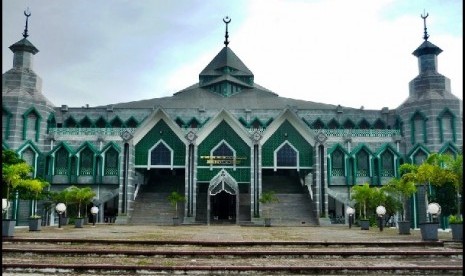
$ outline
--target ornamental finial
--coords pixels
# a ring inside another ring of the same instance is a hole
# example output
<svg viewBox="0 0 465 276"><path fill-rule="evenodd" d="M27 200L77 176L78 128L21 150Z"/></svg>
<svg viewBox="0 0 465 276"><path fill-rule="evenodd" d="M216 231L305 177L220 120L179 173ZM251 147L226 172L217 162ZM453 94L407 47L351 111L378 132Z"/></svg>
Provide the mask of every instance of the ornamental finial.
<svg viewBox="0 0 465 276"><path fill-rule="evenodd" d="M424 14L425 14L425 10L421 16L422 20L423 18L424 24L424 34L423 38L426 42L429 37L428 33L427 35L426 19L427 18L429 14L427 12L425 16Z"/></svg>
<svg viewBox="0 0 465 276"><path fill-rule="evenodd" d="M29 6L24 12L25 17L26 15L26 20L25 29L22 35L23 35L24 38L27 38L28 36L28 19L31 15L30 11L29 10Z"/></svg>
<svg viewBox="0 0 465 276"><path fill-rule="evenodd" d="M225 39L224 43L226 47L227 47L229 43L228 38L229 37L228 32L228 25L231 21L231 20L227 15L224 19L223 17L223 21L226 25Z"/></svg>

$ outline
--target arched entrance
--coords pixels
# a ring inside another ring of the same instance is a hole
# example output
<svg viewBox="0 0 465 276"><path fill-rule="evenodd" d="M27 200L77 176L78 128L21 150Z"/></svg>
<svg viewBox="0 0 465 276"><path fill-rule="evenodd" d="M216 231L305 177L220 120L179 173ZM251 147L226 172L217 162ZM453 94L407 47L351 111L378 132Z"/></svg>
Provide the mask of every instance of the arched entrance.
<svg viewBox="0 0 465 276"><path fill-rule="evenodd" d="M237 182L223 169L211 180L208 188L207 201L207 224L210 224L211 221L220 223L228 222L237 224L239 217L239 191Z"/></svg>

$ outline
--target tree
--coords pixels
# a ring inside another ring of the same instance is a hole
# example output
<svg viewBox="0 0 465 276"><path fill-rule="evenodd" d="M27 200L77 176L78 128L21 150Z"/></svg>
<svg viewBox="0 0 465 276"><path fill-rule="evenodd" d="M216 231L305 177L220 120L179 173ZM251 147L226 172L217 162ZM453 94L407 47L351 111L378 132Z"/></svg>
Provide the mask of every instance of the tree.
<svg viewBox="0 0 465 276"><path fill-rule="evenodd" d="M457 216L460 216L460 212L461 208L459 199L461 196L463 192L463 154L458 154L454 159L451 155L448 154L444 155L444 166L446 170L450 170L451 173L455 175L455 179L452 183L454 186L457 197Z"/></svg>
<svg viewBox="0 0 465 276"><path fill-rule="evenodd" d="M32 207L33 208L32 215L33 217L37 217L37 200L39 200L40 199L45 188L49 186L49 183L39 178L35 178L33 179L24 179L20 180L17 186L17 191L18 189L19 193L21 199L34 200Z"/></svg>
<svg viewBox="0 0 465 276"><path fill-rule="evenodd" d="M185 197L177 192L178 191L173 191L167 198L170 203L175 209L175 217L179 216L178 215L178 203L183 202L185 202Z"/></svg>
<svg viewBox="0 0 465 276"><path fill-rule="evenodd" d="M360 216L362 216L362 206L363 208L363 218L367 220L367 207L371 200L373 195L372 189L370 187L368 183L364 183L362 186L362 184L358 185L352 187L351 196L351 197L354 201L360 205L361 205L359 209Z"/></svg>
<svg viewBox="0 0 465 276"><path fill-rule="evenodd" d="M68 188L69 190L69 196L70 200L78 205L78 218L81 218L81 212L80 214L82 204L86 204L89 203L96 194L90 187L79 188L73 185Z"/></svg>
<svg viewBox="0 0 465 276"><path fill-rule="evenodd" d="M408 199L416 193L416 187L414 182L406 178L393 178L382 188L389 193L396 195L399 199L402 204L402 209L401 207L402 215L402 221L405 221L407 216L408 203ZM401 175L408 169L410 164L401 164L400 171Z"/></svg>
<svg viewBox="0 0 465 276"><path fill-rule="evenodd" d="M452 163L450 160L450 156L445 154L432 153L428 157L421 165L405 164L401 165L401 171L402 169L407 172L401 176L406 181L411 181L418 185L422 185L425 190L425 205L427 206L429 201L431 200L431 192L430 190L432 185L439 187L443 186L448 183L456 183L455 185L459 186L459 175L451 169ZM456 168L456 169L459 173L460 169Z"/></svg>
<svg viewBox="0 0 465 276"><path fill-rule="evenodd" d="M27 164L24 160L20 159L18 155L14 151L8 150L2 151L2 177L3 195L9 204L11 194L17 190L19 184L24 180L30 178L29 175L33 170L31 166ZM9 214L9 209L8 207L5 213L5 218L8 218Z"/></svg>
<svg viewBox="0 0 465 276"><path fill-rule="evenodd" d="M263 192L259 200L259 202L265 205L268 204L277 203L279 202L279 198L276 195L274 191L269 191L267 192ZM264 211L265 218L271 218L271 206L268 206Z"/></svg>

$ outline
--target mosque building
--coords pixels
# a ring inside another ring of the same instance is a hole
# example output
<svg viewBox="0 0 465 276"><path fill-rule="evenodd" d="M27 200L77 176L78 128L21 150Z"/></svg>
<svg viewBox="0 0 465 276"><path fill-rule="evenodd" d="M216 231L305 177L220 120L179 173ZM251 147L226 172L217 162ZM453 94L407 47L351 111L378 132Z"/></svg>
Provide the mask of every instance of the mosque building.
<svg viewBox="0 0 465 276"><path fill-rule="evenodd" d="M224 46L199 74L198 82L170 96L94 107L54 106L42 91L42 80L33 68L33 57L40 51L29 41L26 27L23 38L9 47L13 53L13 67L2 75L2 149L13 149L34 168L34 176L40 176L49 182L54 192L73 185L80 187L89 186L97 193L92 203L100 209L98 221L102 222L116 218L115 223L128 224L172 224L173 212L167 197L174 190L185 196L178 213L183 224L261 224L263 207L259 200L263 192L274 191L281 200L274 205L274 225L320 226L322 217L345 217L345 208L351 206L350 187L367 182L373 187L381 186L399 174L399 165L408 162L419 164L432 152L459 154L462 150L462 101L451 93L450 79L437 72L438 56L442 50L429 41L425 26L424 41L412 52L418 61L419 73L409 82L409 93L402 104L395 109L367 110L282 97L256 83L253 73L229 46L227 27L230 19L225 17L226 31ZM411 201L410 220L414 228L425 219L424 190L420 189ZM17 201L14 213L19 225L25 225L30 214L29 202Z"/></svg>

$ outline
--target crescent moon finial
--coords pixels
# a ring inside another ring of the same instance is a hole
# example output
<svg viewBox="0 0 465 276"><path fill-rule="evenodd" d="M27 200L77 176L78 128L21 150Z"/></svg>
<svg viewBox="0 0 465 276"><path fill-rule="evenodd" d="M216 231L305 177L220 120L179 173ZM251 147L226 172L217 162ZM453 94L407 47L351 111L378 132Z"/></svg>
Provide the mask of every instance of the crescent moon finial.
<svg viewBox="0 0 465 276"><path fill-rule="evenodd" d="M28 36L28 19L31 15L31 12L29 10L29 6L24 12L25 17L26 15L26 20L25 29L22 35L23 35L24 38L27 38Z"/></svg>
<svg viewBox="0 0 465 276"><path fill-rule="evenodd" d="M423 38L426 42L429 37L428 33L427 35L426 19L429 15L429 12L428 14L427 12L425 16L425 10L424 10L422 15L421 13L421 18L423 19L424 23L424 34Z"/></svg>
<svg viewBox="0 0 465 276"><path fill-rule="evenodd" d="M228 32L228 25L231 21L231 18L228 16L227 16L223 18L223 21L226 25L225 39L224 43L226 47L227 47L229 43L228 38L229 37Z"/></svg>

